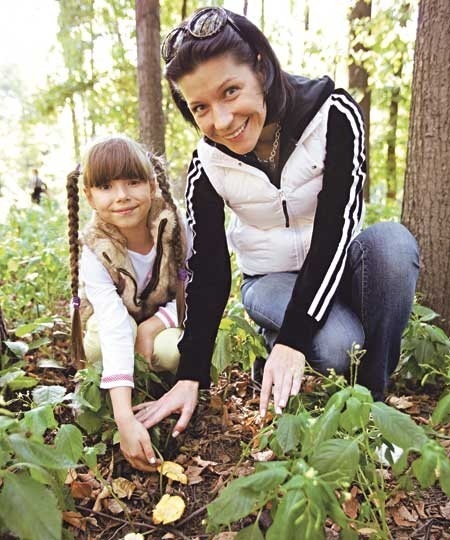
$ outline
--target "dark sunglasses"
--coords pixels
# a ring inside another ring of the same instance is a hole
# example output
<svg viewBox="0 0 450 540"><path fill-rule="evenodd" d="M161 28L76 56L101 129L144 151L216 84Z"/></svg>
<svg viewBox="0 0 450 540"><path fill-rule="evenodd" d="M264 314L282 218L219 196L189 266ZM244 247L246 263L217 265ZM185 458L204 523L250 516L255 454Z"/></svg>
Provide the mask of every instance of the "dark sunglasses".
<svg viewBox="0 0 450 540"><path fill-rule="evenodd" d="M192 17L174 29L167 35L162 44L161 50L162 58L166 64L170 63L176 56L187 34L197 39L204 39L209 38L217 34L223 30L227 23L246 41L242 35L240 30L232 20L224 9L220 7L207 7L199 10L192 15Z"/></svg>

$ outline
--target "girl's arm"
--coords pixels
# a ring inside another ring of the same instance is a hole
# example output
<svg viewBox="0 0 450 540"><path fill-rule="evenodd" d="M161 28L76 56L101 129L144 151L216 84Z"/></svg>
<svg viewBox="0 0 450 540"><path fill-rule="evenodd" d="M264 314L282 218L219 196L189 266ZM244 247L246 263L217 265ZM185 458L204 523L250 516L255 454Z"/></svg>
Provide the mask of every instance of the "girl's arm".
<svg viewBox="0 0 450 540"><path fill-rule="evenodd" d="M131 404L131 388L127 387L117 387L109 390L114 413L114 417L120 434L120 444L121 450L124 456L131 465L139 470L148 471L154 470L154 466L156 460L147 429L137 419L134 415Z"/></svg>

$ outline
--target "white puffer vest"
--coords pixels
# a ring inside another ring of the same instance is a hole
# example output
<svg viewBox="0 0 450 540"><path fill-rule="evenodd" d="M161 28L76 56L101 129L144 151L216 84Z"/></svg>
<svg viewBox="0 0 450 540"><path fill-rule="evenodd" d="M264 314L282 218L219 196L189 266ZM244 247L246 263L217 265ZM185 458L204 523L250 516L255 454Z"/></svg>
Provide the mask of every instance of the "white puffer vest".
<svg viewBox="0 0 450 540"><path fill-rule="evenodd" d="M212 185L232 211L232 217L227 233L229 246L236 254L239 267L243 273L250 275L299 270L303 264L310 246L314 219L317 205L317 196L322 188L328 115L331 100L329 97L304 131L294 150L282 170L280 188L275 187L264 172L224 153L202 140L198 144L198 156Z"/></svg>

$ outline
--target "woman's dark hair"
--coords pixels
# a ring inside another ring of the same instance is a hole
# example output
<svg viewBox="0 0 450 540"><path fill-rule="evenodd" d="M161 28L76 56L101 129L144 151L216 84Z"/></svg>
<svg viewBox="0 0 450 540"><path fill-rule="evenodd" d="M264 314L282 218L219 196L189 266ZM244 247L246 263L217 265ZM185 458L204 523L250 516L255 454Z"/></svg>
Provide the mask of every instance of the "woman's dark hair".
<svg viewBox="0 0 450 540"><path fill-rule="evenodd" d="M178 89L176 84L183 76L192 72L202 63L210 59L227 53L232 55L236 62L248 65L257 75L262 75L263 87L267 109L266 124L281 119L289 105L292 94L292 89L286 75L282 70L279 61L268 40L258 28L244 16L225 10L228 16L239 29L239 34L230 24L226 24L223 29L212 37L201 39L197 38L186 32L174 58L167 64L165 72L174 101L184 118L197 128L195 120Z"/></svg>

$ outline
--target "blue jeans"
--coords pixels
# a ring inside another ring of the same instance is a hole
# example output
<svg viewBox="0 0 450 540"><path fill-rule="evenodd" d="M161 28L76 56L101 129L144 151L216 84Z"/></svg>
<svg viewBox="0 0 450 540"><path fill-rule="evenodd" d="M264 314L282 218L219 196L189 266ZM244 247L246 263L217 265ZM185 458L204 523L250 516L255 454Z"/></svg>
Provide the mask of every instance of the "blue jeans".
<svg viewBox="0 0 450 540"><path fill-rule="evenodd" d="M376 399L382 399L389 376L397 366L400 355L401 336L410 316L419 269L419 257L417 243L407 229L398 223L382 222L365 229L353 241L349 247L345 270L326 322L314 335L311 351L303 351L312 367L325 374L330 367L340 374L348 375L350 360L348 353L355 342L367 351L362 360L358 370L358 382L369 388ZM284 316L297 276L297 272L282 272L246 278L241 288L243 304L249 315L261 328L269 349L273 346L283 321Z"/></svg>

